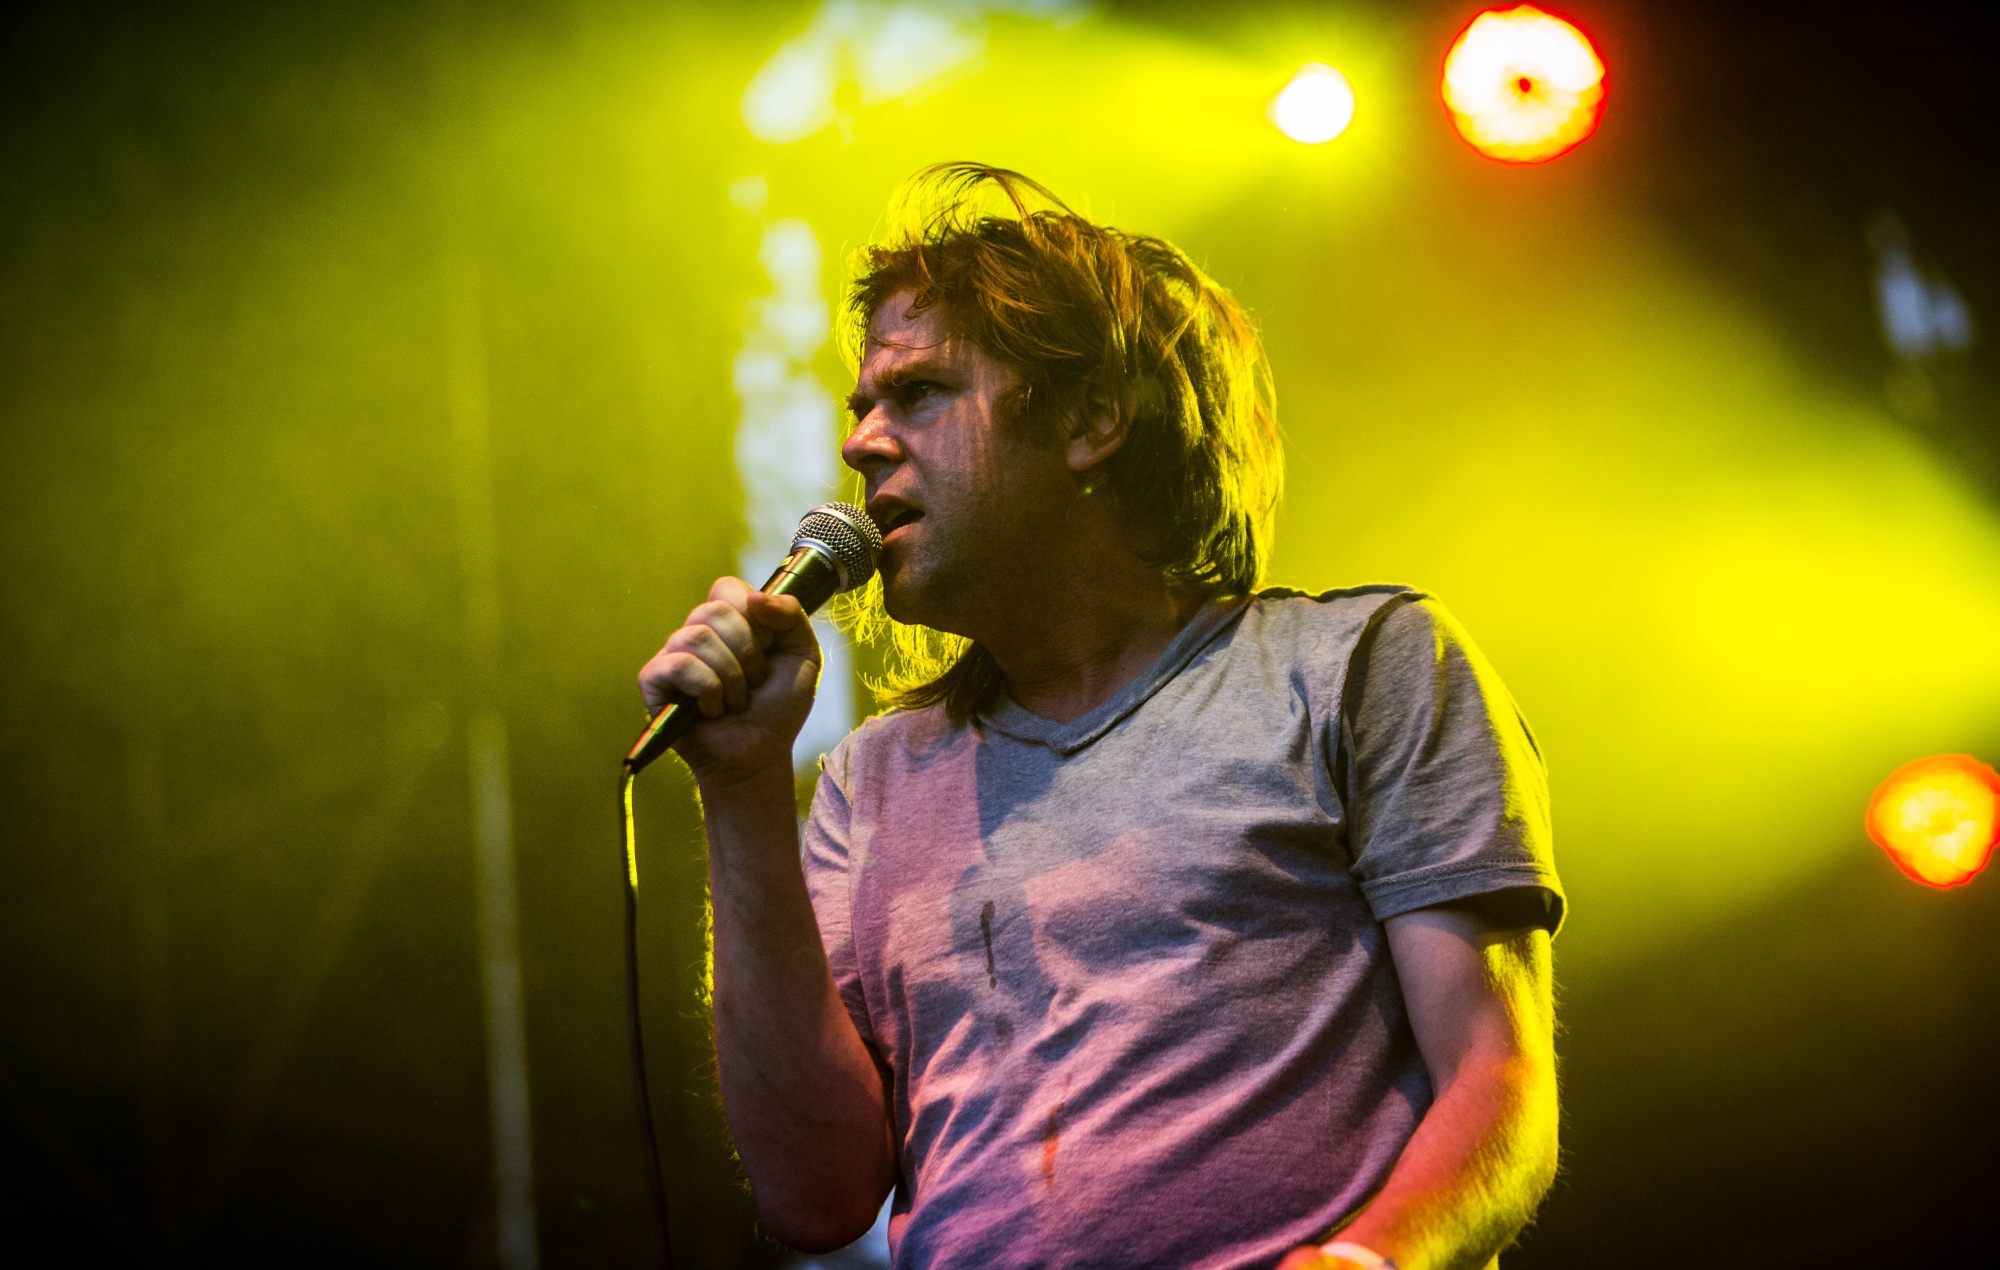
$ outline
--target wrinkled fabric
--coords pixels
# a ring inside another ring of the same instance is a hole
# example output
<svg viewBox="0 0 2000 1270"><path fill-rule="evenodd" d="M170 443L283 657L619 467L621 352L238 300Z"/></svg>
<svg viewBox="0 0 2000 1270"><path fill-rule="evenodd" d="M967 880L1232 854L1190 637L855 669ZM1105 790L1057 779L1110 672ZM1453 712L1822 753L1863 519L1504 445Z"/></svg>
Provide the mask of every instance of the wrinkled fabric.
<svg viewBox="0 0 2000 1270"><path fill-rule="evenodd" d="M890 1238L898 1267L1262 1267L1333 1229L1381 1185L1433 1097L1390 960L1382 921L1397 914L1498 891L1526 891L1553 932L1564 905L1551 854L1544 765L1524 721L1484 660L1439 605L1404 587L1367 587L1312 596L1277 590L1205 608L1147 673L1085 717L1059 725L1009 702L970 725L950 725L939 707L870 719L826 758L806 832L805 867L823 939L847 1010L884 1071L901 1161Z"/></svg>

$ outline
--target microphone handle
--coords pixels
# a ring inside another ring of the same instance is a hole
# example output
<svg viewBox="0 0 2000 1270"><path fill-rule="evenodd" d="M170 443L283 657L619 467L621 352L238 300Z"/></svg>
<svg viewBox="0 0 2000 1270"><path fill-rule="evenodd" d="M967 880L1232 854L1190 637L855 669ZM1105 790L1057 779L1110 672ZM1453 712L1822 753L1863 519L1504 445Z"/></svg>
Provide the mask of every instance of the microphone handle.
<svg viewBox="0 0 2000 1270"><path fill-rule="evenodd" d="M795 597L809 615L840 589L840 570L833 557L815 543L800 543L778 567L760 590L769 595ZM655 715L622 762L628 775L635 775L664 753L703 718L697 703L681 694L671 692L668 704Z"/></svg>

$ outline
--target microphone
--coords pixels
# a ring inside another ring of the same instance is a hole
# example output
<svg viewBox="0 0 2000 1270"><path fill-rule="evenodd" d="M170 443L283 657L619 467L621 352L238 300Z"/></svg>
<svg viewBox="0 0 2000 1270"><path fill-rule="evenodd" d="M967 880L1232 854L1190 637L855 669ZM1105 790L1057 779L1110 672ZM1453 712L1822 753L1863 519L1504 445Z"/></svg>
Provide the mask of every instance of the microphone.
<svg viewBox="0 0 2000 1270"><path fill-rule="evenodd" d="M766 594L796 598L809 616L832 596L866 584L874 576L882 546L880 530L862 509L846 503L828 502L803 516L793 538L791 552L761 589ZM674 693L669 702L653 719L622 762L628 776L635 775L662 754L704 717L693 700Z"/></svg>

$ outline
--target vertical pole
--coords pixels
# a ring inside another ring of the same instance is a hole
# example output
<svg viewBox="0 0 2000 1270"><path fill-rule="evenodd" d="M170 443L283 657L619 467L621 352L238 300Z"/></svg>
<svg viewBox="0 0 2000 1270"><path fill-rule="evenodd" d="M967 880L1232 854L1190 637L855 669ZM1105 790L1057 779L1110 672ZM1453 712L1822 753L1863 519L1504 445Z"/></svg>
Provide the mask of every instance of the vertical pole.
<svg viewBox="0 0 2000 1270"><path fill-rule="evenodd" d="M499 1264L506 1270L535 1270L538 1263L526 1049L520 973L506 725L499 707L500 598L490 462L488 401L476 272L469 261L453 258L445 264L446 372L455 506L457 515L466 680L468 761L472 800Z"/></svg>
<svg viewBox="0 0 2000 1270"><path fill-rule="evenodd" d="M178 1238L181 1164L177 1148L171 1093L173 1026L171 927L166 891L169 870L165 804L164 741L155 709L123 711L128 831L134 859L130 875L135 887L132 930L137 1011L137 1053L140 1069L141 1138L155 1258L171 1261ZM127 578L136 619L127 647L139 670L137 683L161 683L161 569L156 542L133 544Z"/></svg>

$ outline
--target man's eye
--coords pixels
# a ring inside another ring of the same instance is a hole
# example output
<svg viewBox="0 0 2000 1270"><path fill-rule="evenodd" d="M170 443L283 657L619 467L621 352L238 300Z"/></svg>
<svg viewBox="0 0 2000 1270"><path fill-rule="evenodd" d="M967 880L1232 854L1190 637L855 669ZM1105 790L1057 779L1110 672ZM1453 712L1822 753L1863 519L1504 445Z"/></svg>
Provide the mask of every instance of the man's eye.
<svg viewBox="0 0 2000 1270"><path fill-rule="evenodd" d="M938 390L940 386L932 381L920 381L911 382L903 387L901 394L905 404L914 404L921 401Z"/></svg>

